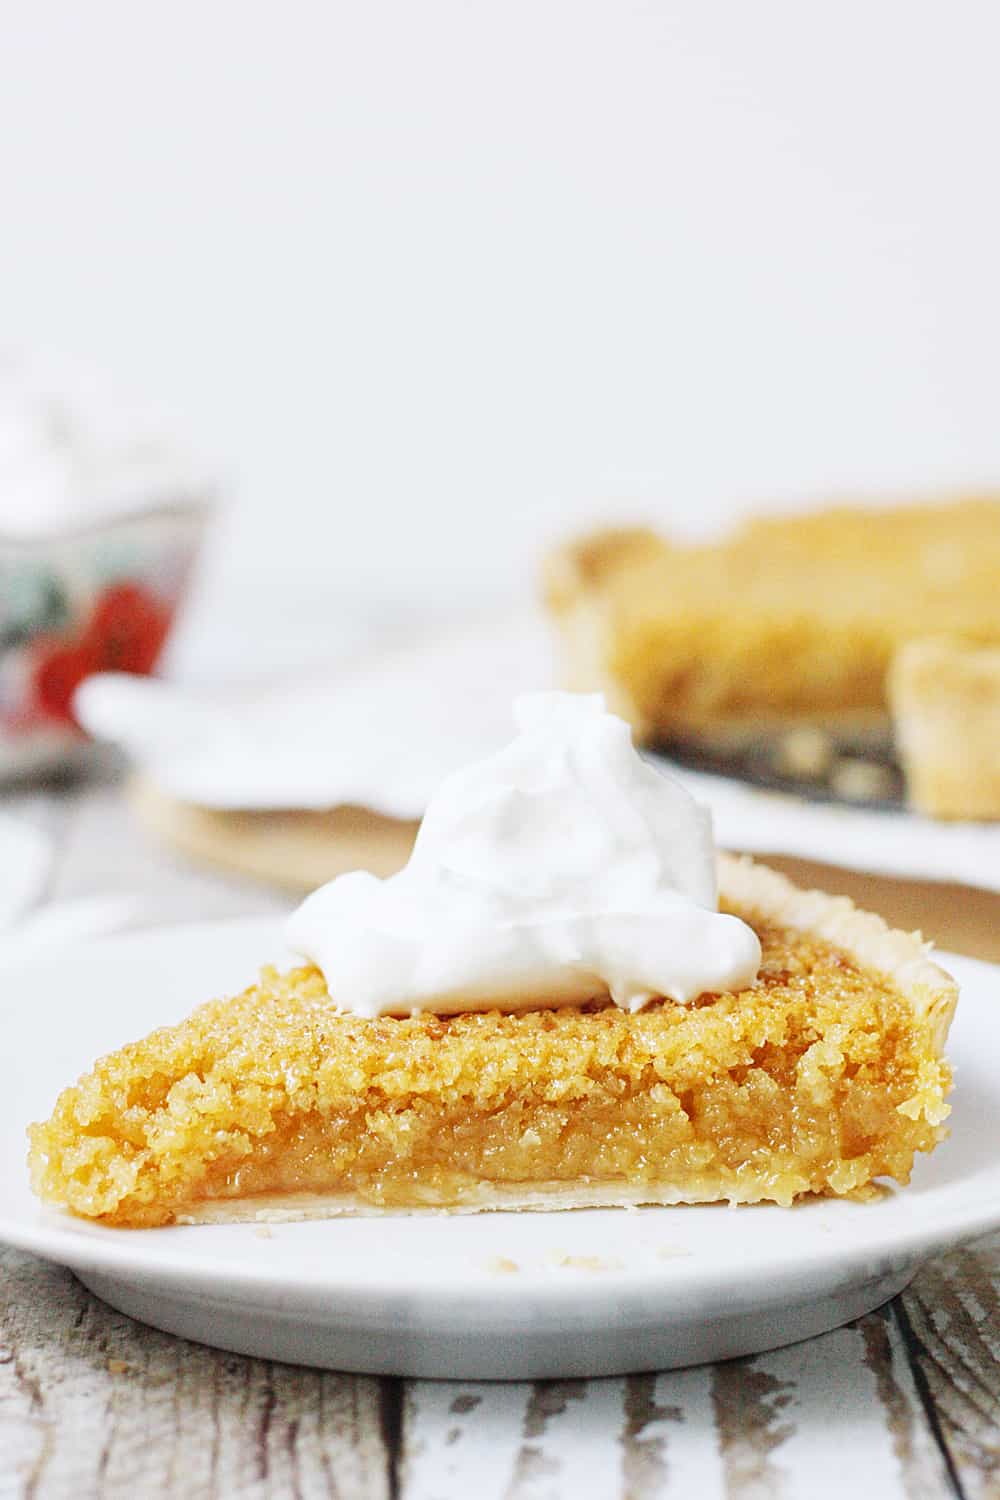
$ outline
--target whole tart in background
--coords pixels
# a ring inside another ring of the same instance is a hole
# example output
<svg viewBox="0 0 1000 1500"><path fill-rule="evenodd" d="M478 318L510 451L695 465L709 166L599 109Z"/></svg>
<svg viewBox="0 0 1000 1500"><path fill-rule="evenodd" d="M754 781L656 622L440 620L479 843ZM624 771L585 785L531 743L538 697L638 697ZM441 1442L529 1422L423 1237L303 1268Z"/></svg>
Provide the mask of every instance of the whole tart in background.
<svg viewBox="0 0 1000 1500"><path fill-rule="evenodd" d="M860 742L886 742L891 731L888 674L896 653L913 640L938 631L972 645L1000 644L1000 500L979 498L880 510L841 506L809 515L752 519L718 544L676 545L648 530L601 532L571 543L549 557L545 571L545 597L558 629L564 682L580 690L600 688L646 743L665 746L686 741L721 750L751 743L762 735L816 728Z"/></svg>

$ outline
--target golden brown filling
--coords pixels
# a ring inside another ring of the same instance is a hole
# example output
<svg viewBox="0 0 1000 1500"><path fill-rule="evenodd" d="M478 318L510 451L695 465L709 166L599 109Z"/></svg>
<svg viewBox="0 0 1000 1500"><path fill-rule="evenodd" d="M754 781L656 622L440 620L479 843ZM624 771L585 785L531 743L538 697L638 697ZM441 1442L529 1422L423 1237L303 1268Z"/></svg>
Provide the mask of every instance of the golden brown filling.
<svg viewBox="0 0 1000 1500"><path fill-rule="evenodd" d="M801 517L778 517L750 522L719 545L673 546L649 532L607 534L574 547L575 581L566 586L557 566L548 586L549 604L559 614L581 602L599 605L605 637L604 667L626 689L639 723L653 736L706 729L719 720L780 716L879 715L886 711L885 674L898 646L931 630L982 643L1000 642L996 579L1000 563L1000 502L974 499L958 504L916 506L879 512L844 507Z"/></svg>
<svg viewBox="0 0 1000 1500"><path fill-rule="evenodd" d="M378 1206L453 1206L485 1185L648 1184L653 1201L667 1186L681 1196L788 1203L804 1192L848 1194L881 1174L907 1181L915 1150L931 1150L940 1137L950 1073L934 1052L930 1029L891 982L858 967L838 949L750 918L762 939L764 961L758 986L684 1007L665 1001L632 1016L607 1003L561 1010L368 1020L337 1013L315 968L263 973L261 982L237 997L204 1005L185 1021L113 1053L60 1096L50 1121L31 1127L30 1165L35 1192L78 1213L120 1224L160 1225L204 1200L293 1192L346 1193Z"/></svg>

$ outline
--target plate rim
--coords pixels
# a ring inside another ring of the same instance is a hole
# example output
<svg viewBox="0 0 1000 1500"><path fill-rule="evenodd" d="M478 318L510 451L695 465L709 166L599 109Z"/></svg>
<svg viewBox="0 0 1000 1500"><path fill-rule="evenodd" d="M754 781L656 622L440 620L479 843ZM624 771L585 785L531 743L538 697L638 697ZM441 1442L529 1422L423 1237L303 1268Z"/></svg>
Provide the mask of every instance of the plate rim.
<svg viewBox="0 0 1000 1500"><path fill-rule="evenodd" d="M503 1275L470 1257L465 1278L425 1277L407 1281L381 1267L373 1276L358 1278L356 1265L339 1275L337 1261L314 1249L284 1265L231 1254L183 1254L170 1243L154 1249L158 1229L116 1229L76 1218L66 1212L37 1205L50 1221L35 1222L0 1211L0 1242L69 1268L218 1292L222 1283L236 1294L280 1295L293 1305L306 1306L318 1294L367 1302L432 1298L438 1307L457 1309L487 1292L503 1306L535 1294L554 1304L577 1302L585 1286L596 1295L639 1296L668 1289L679 1296L734 1283L731 1263L693 1254L656 1262L604 1267L582 1280L582 1272L553 1276L549 1267L520 1267L517 1275ZM904 1217L887 1228L874 1219L862 1235L858 1225L830 1238L830 1244L787 1242L768 1247L767 1257L744 1263L738 1283L742 1293L775 1303L787 1301L791 1290L785 1279L846 1278L890 1260L916 1262L1000 1228L1000 1193L992 1198L986 1188L994 1173L1000 1183L1000 1157L986 1172L981 1199L958 1206L943 1220L933 1211L943 1194L960 1193L963 1179L936 1190L934 1202L916 1222ZM2 967L3 976L60 966L81 956L100 961L105 954L161 943L207 939L222 932L231 943L245 932L263 937L261 964L283 944L280 917L242 916L158 926L67 945L54 954L18 960ZM1000 983L1000 964L935 949L935 956L947 967L955 966L962 986L965 974ZM778 1204L730 1206L693 1205L721 1213L776 1212ZM835 1210L842 1200L818 1199L791 1208L793 1213L824 1205ZM670 1214L670 1208L649 1206L636 1211L643 1216ZM632 1213L636 1210L607 1208L575 1211L589 1214ZM572 1213L540 1213L539 1218L571 1220ZM251 1236L260 1225L251 1221L235 1227ZM863 1215L877 1205L841 1204ZM296 1230L294 1222L276 1225L278 1231ZM170 1226L170 1234L202 1226ZM502 1221L506 1214L501 1209L489 1216Z"/></svg>

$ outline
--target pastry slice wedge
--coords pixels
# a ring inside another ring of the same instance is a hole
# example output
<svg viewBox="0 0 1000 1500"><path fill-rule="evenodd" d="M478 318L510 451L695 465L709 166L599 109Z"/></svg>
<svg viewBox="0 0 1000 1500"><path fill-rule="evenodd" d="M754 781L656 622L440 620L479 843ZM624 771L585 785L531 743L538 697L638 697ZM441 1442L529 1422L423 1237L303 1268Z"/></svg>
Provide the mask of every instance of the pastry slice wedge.
<svg viewBox="0 0 1000 1500"><path fill-rule="evenodd" d="M635 1204L792 1202L806 1194L856 1195L882 1176L906 1183L917 1151L931 1151L942 1137L951 1074L942 1052L958 994L954 981L930 960L920 938L895 931L844 899L800 890L778 874L747 860L721 856L721 906L753 925L764 954L757 984L739 992L702 996L691 1006L660 1000L633 1014L604 1000L562 1007L370 1019L338 1010L318 969L264 970L259 983L240 995L203 1005L187 1019L107 1056L58 1098L51 1118L29 1129L31 1181L40 1198L109 1225L134 1226L424 1211L461 1212Z"/></svg>

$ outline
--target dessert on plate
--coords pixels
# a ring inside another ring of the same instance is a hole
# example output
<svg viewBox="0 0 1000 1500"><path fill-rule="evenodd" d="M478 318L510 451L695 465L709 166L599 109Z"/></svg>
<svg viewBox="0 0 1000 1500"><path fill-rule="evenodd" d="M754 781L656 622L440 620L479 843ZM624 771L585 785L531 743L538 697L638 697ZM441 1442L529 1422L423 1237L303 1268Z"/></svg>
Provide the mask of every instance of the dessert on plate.
<svg viewBox="0 0 1000 1500"><path fill-rule="evenodd" d="M970 645L1000 645L1000 500L976 499L883 510L843 507L806 515L753 519L718 544L680 545L646 530L600 532L563 547L548 559L545 576L546 601L559 629L565 685L583 691L601 690L648 744L694 743L719 752L744 746L763 734L785 734L816 728L872 744L889 738L891 707L887 678L896 654L910 642L934 632Z"/></svg>
<svg viewBox="0 0 1000 1500"><path fill-rule="evenodd" d="M289 922L288 942L307 962L283 974L267 968L256 985L105 1057L60 1096L48 1121L30 1127L30 1169L37 1194L78 1214L120 1226L428 1210L455 1212L718 1201L791 1203L804 1194L857 1195L881 1175L907 1181L916 1151L931 1151L942 1137L951 1074L942 1053L958 990L920 942L841 900L798 889L766 867L714 853L709 815L678 784L639 759L626 723L604 711L600 698L543 693L517 703L521 732L508 748L446 779L429 808L407 868L385 881L363 872L340 876L308 897Z"/></svg>

